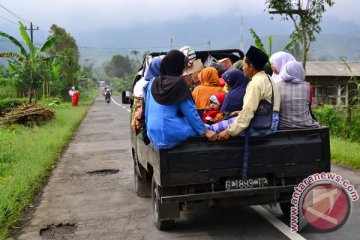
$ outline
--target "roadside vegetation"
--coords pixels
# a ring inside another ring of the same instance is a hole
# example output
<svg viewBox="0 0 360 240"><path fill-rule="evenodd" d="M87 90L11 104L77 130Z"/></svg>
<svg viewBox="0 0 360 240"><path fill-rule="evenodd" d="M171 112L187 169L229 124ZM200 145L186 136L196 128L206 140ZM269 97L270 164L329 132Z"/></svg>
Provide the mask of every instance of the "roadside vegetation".
<svg viewBox="0 0 360 240"><path fill-rule="evenodd" d="M323 125L329 126L331 138L330 142L331 148L331 158L333 162L344 166L353 168L360 169L360 108L358 105L354 106L348 106L352 108L350 113L348 109L337 109L336 107L329 105L324 106L313 110L316 117L319 122ZM347 115L351 114L351 116Z"/></svg>
<svg viewBox="0 0 360 240"><path fill-rule="evenodd" d="M52 105L52 108L55 112L55 117L50 121L43 125L29 127L18 125L9 126L0 128L0 229L0 239L5 239L10 230L10 227L15 225L20 220L25 209L29 207L34 196L41 188L54 167L62 152L70 140L87 111L88 107L92 104L99 89L93 89L82 96L78 107L74 107L69 103L51 104L51 102L41 102L45 105Z"/></svg>
<svg viewBox="0 0 360 240"><path fill-rule="evenodd" d="M132 57L116 55L108 62L104 63L102 67L95 69L94 65L87 58L81 66L79 62L80 56L75 39L62 28L53 24L50 29L50 34L44 44L40 47L35 46L31 41L23 24L19 21L20 40L0 31L0 38L13 43L19 51L9 52L0 52L0 58L7 58L7 65L0 65L0 239L6 239L11 233L11 229L19 223L25 210L30 207L34 197L43 186L59 158L74 134L78 126L99 92L98 86L101 79L115 91L120 91L130 90L133 77L140 64L137 59L138 51L132 51ZM22 116L25 110L16 115L18 109L28 109L35 110L35 105L38 110L44 108L54 113L52 118L44 121L41 115L40 120L26 116L24 123L23 118L15 123L3 120L8 118L10 112L17 116ZM68 89L73 86L80 92L80 99L77 107L72 107Z"/></svg>
<svg viewBox="0 0 360 240"><path fill-rule="evenodd" d="M358 142L353 142L336 137L331 137L330 143L331 145L331 156L333 163L335 163L343 166L352 168L360 170L360 143Z"/></svg>
<svg viewBox="0 0 360 240"><path fill-rule="evenodd" d="M93 75L93 65L87 61L82 67L79 63L79 54L75 39L70 36L65 30L55 25L51 27L49 37L41 47L35 46L30 39L23 24L19 21L20 40L0 31L0 38L12 42L19 50L12 52L0 52L0 57L7 59L7 65L0 65L0 239L6 239L12 227L16 225L22 217L23 212L30 204L32 200L47 179L60 156L98 93L97 82ZM45 108L54 113L53 117L43 121L32 121L38 118L23 118L21 124L12 124L3 120L10 111L14 112L19 104L31 110ZM72 106L68 90L73 84L80 93L80 101L77 108Z"/></svg>

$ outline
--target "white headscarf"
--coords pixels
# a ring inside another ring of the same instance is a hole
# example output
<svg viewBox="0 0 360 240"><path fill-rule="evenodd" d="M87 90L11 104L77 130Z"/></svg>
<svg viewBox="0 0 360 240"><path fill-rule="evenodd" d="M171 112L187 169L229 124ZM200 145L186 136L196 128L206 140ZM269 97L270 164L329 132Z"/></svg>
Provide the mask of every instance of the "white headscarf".
<svg viewBox="0 0 360 240"><path fill-rule="evenodd" d="M295 57L292 55L288 53L283 51L280 51L273 54L272 55L269 59L269 62L275 67L278 72L279 73L280 73L284 64L290 61L296 61ZM272 79L276 82L281 81L281 79L279 76L279 74L273 73L272 75Z"/></svg>
<svg viewBox="0 0 360 240"><path fill-rule="evenodd" d="M289 61L283 66L280 73L279 72L279 77L284 81L288 81L294 83L301 82L299 81L304 81L305 77L305 71L302 64L300 62L296 61Z"/></svg>

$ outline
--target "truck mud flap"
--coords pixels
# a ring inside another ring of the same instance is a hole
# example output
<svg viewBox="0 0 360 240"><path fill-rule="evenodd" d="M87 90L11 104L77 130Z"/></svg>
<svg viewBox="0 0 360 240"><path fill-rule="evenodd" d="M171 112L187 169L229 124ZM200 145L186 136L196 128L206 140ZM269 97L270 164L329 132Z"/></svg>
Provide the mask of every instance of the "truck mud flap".
<svg viewBox="0 0 360 240"><path fill-rule="evenodd" d="M190 201L196 201L210 199L218 199L238 197L242 196L255 195L277 193L287 192L291 193L296 185L289 185L285 186L274 186L258 188L248 189L241 189L222 191L212 192L198 193L181 195L165 196L161 196L161 203L179 202Z"/></svg>

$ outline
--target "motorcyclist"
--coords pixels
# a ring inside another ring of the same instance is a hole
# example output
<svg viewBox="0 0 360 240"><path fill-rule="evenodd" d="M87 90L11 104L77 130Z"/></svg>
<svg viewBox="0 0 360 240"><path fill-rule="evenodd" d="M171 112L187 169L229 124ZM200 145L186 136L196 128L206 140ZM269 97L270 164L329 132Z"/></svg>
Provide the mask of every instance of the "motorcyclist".
<svg viewBox="0 0 360 240"><path fill-rule="evenodd" d="M108 104L110 102L111 98L111 92L109 88L107 88L105 94L105 100Z"/></svg>

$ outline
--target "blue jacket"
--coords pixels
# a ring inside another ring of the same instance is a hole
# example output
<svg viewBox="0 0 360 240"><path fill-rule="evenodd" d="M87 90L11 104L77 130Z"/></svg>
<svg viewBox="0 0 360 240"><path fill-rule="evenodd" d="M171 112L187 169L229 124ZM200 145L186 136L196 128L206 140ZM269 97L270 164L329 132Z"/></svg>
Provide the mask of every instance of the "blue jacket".
<svg viewBox="0 0 360 240"><path fill-rule="evenodd" d="M191 98L186 99L178 103L170 105L161 105L155 101L151 93L151 87L155 78L154 78L149 81L148 90L146 94L145 113L145 119L147 131L147 135L153 144L155 149L165 149L172 148L190 137L203 135L205 131L205 126L200 117Z"/></svg>

